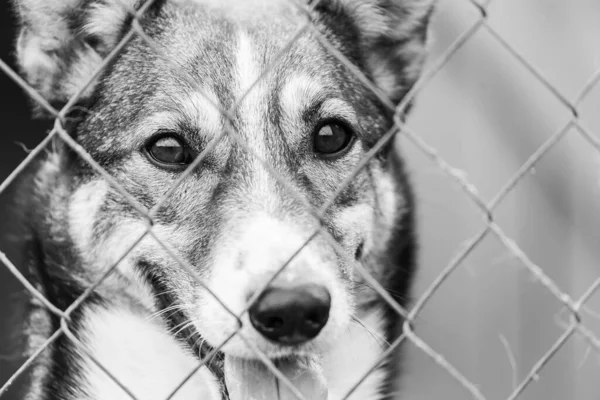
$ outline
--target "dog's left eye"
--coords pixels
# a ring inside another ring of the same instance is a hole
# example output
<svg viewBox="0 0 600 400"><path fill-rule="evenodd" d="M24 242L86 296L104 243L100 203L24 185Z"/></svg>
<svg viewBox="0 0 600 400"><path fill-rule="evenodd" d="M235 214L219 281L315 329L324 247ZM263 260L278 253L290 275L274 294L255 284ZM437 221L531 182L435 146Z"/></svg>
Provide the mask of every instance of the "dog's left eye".
<svg viewBox="0 0 600 400"><path fill-rule="evenodd" d="M160 164L170 166L180 166L188 164L192 162L193 158L190 150L181 139L171 136L164 136L149 143L146 150L153 160Z"/></svg>
<svg viewBox="0 0 600 400"><path fill-rule="evenodd" d="M313 135L313 144L315 152L323 156L329 157L333 157L341 155L348 149L353 142L354 136L350 129L340 123L332 122L320 126Z"/></svg>

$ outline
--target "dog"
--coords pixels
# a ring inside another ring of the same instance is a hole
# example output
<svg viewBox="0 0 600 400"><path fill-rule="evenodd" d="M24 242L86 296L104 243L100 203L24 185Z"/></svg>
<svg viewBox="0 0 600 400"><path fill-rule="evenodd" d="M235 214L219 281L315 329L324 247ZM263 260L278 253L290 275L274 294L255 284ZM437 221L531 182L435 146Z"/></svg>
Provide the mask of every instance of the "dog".
<svg viewBox="0 0 600 400"><path fill-rule="evenodd" d="M232 399L293 398L293 390L283 383L286 377L306 399L340 399L352 389L351 399L393 399L399 391L401 350L385 351L402 333L403 318L358 271L366 270L396 303L406 307L417 262L415 204L403 160L393 141L386 142L347 184L343 182L393 125L394 110L355 73L357 68L390 103L399 104L418 79L426 57L427 30L434 0L154 0L13 0L21 29L16 45L19 65L28 82L51 104L60 108L79 92L77 107L60 124L106 173L100 171L61 139L54 140L37 164L24 194L25 222L28 228L26 270L40 292L57 308L70 311L64 321L36 298L31 301L26 323L27 346L31 355L59 329L63 329L31 367L25 398L38 400L109 399ZM137 32L100 70L102 64L133 26ZM264 363L278 366L281 375L275 376ZM318 217L311 209L329 205ZM85 300L68 309L85 292ZM141 210L152 213L152 225ZM352 387L373 368L358 387ZM301 29L308 20L313 28Z"/></svg>

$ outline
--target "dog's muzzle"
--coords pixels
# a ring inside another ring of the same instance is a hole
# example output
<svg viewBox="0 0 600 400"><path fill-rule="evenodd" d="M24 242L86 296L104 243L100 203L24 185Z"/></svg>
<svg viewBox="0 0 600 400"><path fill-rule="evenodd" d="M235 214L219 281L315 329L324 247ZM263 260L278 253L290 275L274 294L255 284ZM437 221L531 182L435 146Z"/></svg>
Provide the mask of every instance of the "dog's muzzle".
<svg viewBox="0 0 600 400"><path fill-rule="evenodd" d="M250 320L255 329L268 339L275 342L286 345L299 345L316 337L328 321L331 302L330 294L324 286L313 284L305 284L292 287L273 287L267 288L252 306L249 311Z"/></svg>

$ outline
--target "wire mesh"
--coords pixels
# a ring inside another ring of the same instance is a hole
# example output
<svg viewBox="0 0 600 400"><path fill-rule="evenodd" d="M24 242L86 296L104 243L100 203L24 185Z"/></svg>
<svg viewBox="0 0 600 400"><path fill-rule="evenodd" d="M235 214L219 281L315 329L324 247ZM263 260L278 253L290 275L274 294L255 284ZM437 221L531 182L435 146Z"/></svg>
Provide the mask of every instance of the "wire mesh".
<svg viewBox="0 0 600 400"><path fill-rule="evenodd" d="M70 316L113 272L124 258L146 237L152 237L176 262L180 267L196 279L238 322L238 330L230 335L227 340L207 355L171 393L166 399L170 398L235 335L241 335L242 318L261 293L315 236L322 234L339 255L344 255L345 251L323 226L323 217L336 198L378 152L385 145L400 134L409 140L465 193L479 211L485 223L483 229L470 239L408 310L399 305L363 266L348 257L354 269L405 321L402 334L394 341L342 398L349 398L369 375L402 343L410 341L461 385L470 396L476 399L486 398L475 383L462 373L416 333L413 326L424 306L486 236L494 235L534 278L568 310L570 320L557 340L538 361L527 375L515 388L507 399L515 399L525 392L548 362L574 334L579 334L588 342L592 349L600 353L600 339L585 326L581 311L587 301L600 287L600 278L596 279L579 299L573 299L537 265L521 249L496 222L494 211L523 177L574 127L590 145L600 152L600 141L586 126L579 113L579 106L600 80L600 69L588 80L574 99L570 100L521 53L488 23L488 8L492 0L482 2L468 1L478 13L478 17L438 59L431 60L420 78L396 107L379 89L314 26L310 18L310 12L320 1L314 2L309 6L294 0L290 0L307 18L256 81L229 109L223 109L206 95L196 80L180 67L174 64L168 65L218 110L226 121L226 128L211 141L152 209L146 209L73 139L64 128L64 121L88 88L134 37L139 37L162 58L169 59L145 31L140 21L154 1L149 0L136 10L127 10L132 18L131 28L108 55L86 85L58 111L1 59L0 69L18 85L39 105L55 117L54 127L44 139L0 185L0 193L4 192L43 150L54 140L60 140L76 153L111 185L147 222L147 228L127 251L103 273L101 277L64 311L55 306L36 289L4 254L0 252L0 261L43 306L60 319L60 327L29 358L0 389L0 398L52 343L63 335L76 344L109 377L134 400L136 396L89 352L84 344L70 331ZM241 315L236 315L208 288L192 266L160 240L152 229L157 213L179 185L206 157L225 135L233 140L246 152L259 161L263 168L320 222L319 226L305 242L277 271L251 299ZM394 125L365 156L340 185L333 196L320 208L315 208L272 167L258 156L233 127L233 116L243 100L266 75L279 64L289 48L307 32L315 35L324 47L341 63L359 78L393 113ZM569 121L558 129L538 148L487 204L480 196L475 186L404 122L401 117L410 103L476 33L483 30L487 31L506 52L507 57L512 57L527 69L571 114ZM254 353L297 398L304 399L303 395L276 367L270 358L242 336L243 340Z"/></svg>

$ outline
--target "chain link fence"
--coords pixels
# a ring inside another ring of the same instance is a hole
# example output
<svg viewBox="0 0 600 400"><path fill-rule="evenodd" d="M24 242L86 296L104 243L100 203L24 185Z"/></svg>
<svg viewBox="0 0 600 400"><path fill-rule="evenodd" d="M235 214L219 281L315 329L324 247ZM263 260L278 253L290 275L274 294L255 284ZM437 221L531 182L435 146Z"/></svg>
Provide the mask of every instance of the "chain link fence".
<svg viewBox="0 0 600 400"><path fill-rule="evenodd" d="M600 352L600 339L587 325L581 311L600 286L600 276L591 282L584 294L576 298L571 296L521 249L518 243L499 225L495 214L502 201L514 190L516 186L569 131L575 129L591 147L600 153L600 140L580 116L579 107L600 81L600 68L593 74L572 99L566 96L531 62L488 22L491 1L464 0L479 16L439 57L430 60L421 77L401 102L396 107L339 51L310 23L310 19L290 38L289 43L262 74L259 81L277 64L290 46L303 35L309 32L317 37L324 47L348 68L394 112L394 127L384 135L340 185L335 195L339 195L374 155L384 146L398 136L409 141L469 198L484 222L484 227L464 244L441 272L407 310L397 304L383 287L359 264L354 265L356 273L361 275L405 320L402 334L391 343L369 370L342 398L349 398L367 377L388 355L405 342L410 342L464 388L465 398L486 399L478 385L415 332L421 312L435 294L487 236L495 236L536 281L568 311L568 322L554 343L515 387L507 399L516 399L525 393L548 363L573 335L580 335L594 351ZM570 114L570 121L556 129L505 184L490 201L484 200L476 188L462 172L444 159L433 146L400 118L412 99L422 91L450 61L462 47L480 31L485 31L511 57L522 66L555 97ZM65 130L63 123L84 92L134 36L140 36L158 55L165 56L143 29L139 20L154 2L148 0L137 10L129 10L132 17L131 29L105 59L101 67L84 87L61 109L55 109L4 61L0 59L0 69L25 91L36 103L55 117L53 129L0 185L0 194L5 191L44 150L54 140L62 141L72 149L129 202L148 222L147 229L128 251L132 250L146 235L160 242L152 229L153 219L177 186L172 187L152 209L146 209L91 157ZM69 324L71 315L114 270L127 252L114 264L66 310L59 309L44 297L5 254L0 252L0 261L21 284L61 321L60 326L0 388L0 398L19 377L27 371L39 356L61 336L65 335L85 353L134 400L136 396L92 355L72 332ZM232 116L244 97L242 97L229 109L224 109L213 103L227 122L227 128L210 143L178 179L178 184L195 169L226 134L248 153L258 157L231 126ZM333 203L335 196L316 210L266 162L259 160L265 169L287 189L293 198L308 208L313 216L321 221L326 211ZM250 342L245 341L259 359L300 399L305 398L275 366L271 360ZM192 276L198 276L193 267L161 242L164 249L178 264ZM308 241L318 234L325 236L332 247L341 255L344 251L333 237L323 229L317 229ZM182 68L172 65L173 69L201 93L202 89ZM196 369L189 372L189 380L227 341L200 360ZM309 13L314 4L308 6L297 0L289 0L303 12ZM172 398L186 381L182 381L165 400ZM249 305L261 295L259 290L251 300ZM290 258L279 270L272 279L288 265Z"/></svg>

